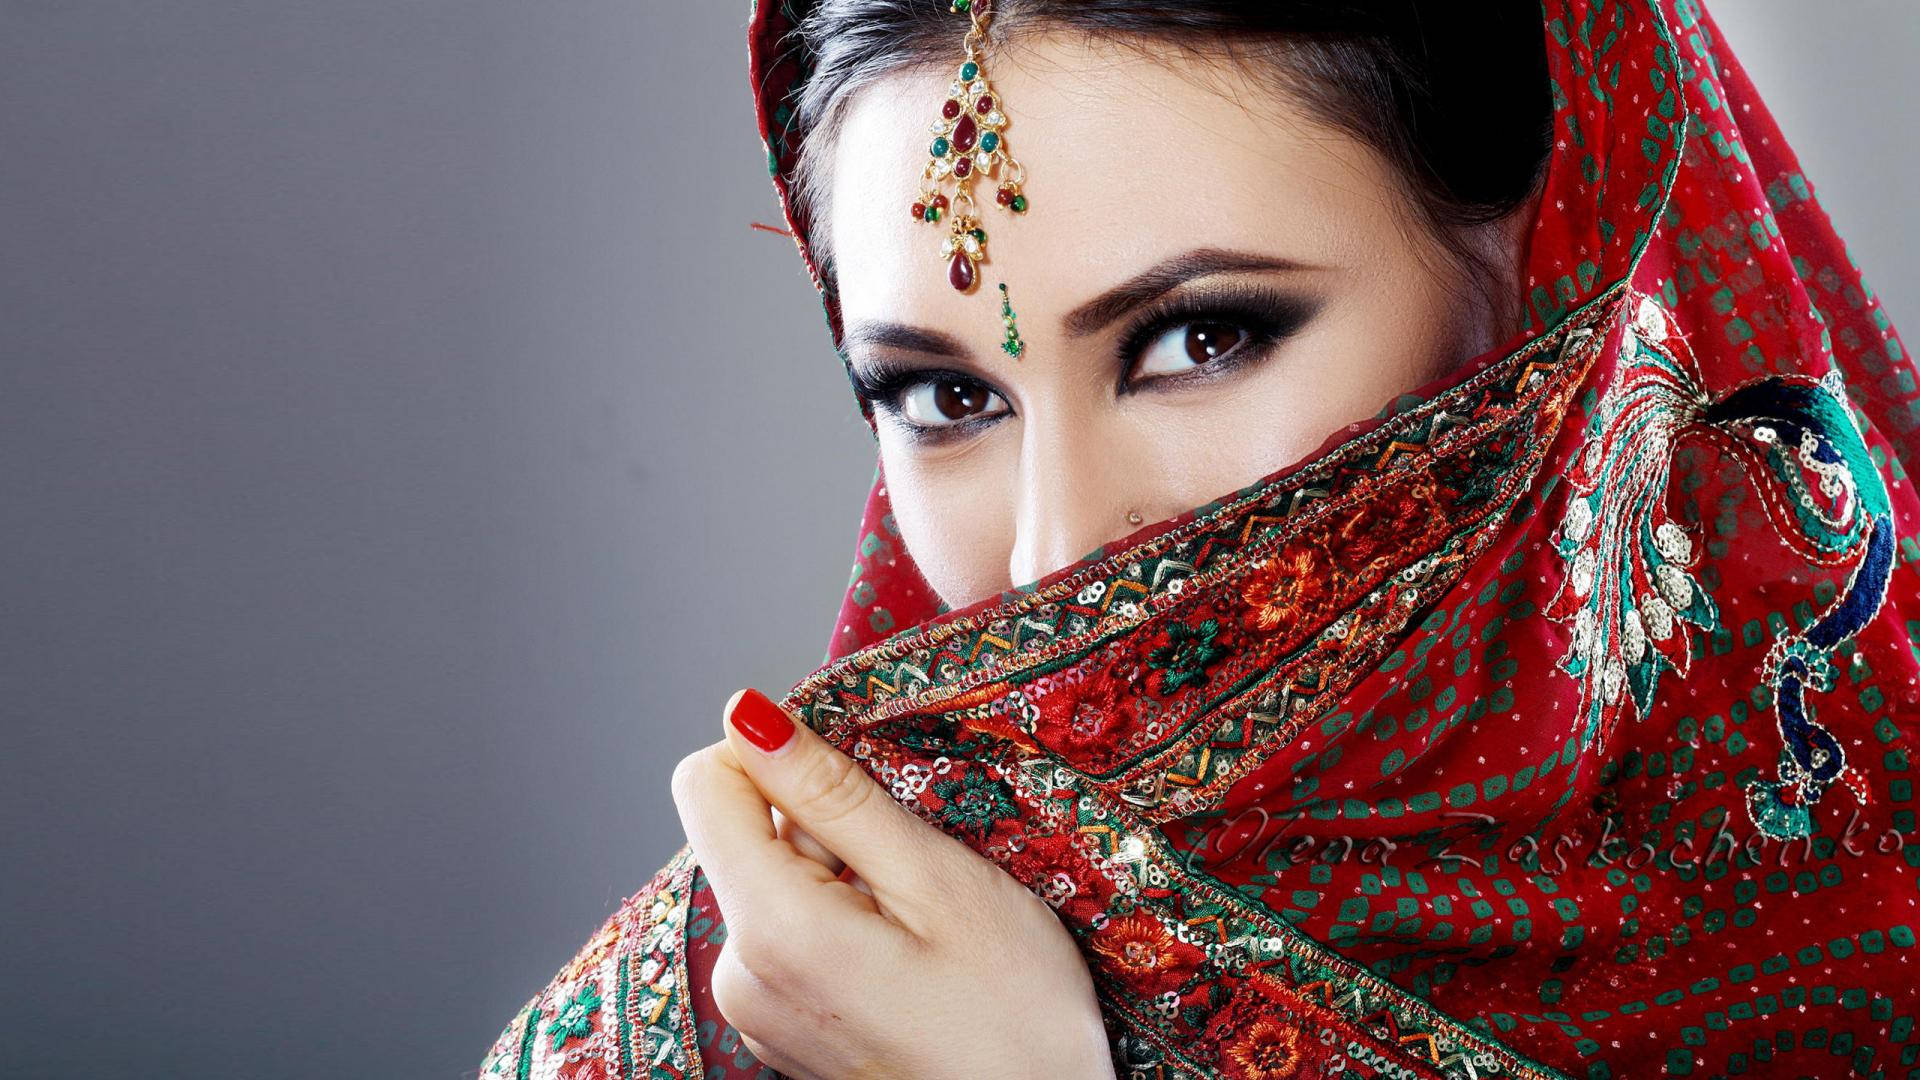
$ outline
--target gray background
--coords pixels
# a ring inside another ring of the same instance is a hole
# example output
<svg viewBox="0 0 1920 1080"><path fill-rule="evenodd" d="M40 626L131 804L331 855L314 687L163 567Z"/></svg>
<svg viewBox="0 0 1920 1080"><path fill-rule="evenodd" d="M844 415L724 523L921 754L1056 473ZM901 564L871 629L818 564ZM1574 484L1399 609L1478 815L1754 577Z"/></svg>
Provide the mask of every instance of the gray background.
<svg viewBox="0 0 1920 1080"><path fill-rule="evenodd" d="M681 840L666 781L677 758L720 736L718 707L739 684L784 690L822 655L873 458L791 242L747 225L778 220L746 92L743 0L325 0L321 3L118 0L0 0L0 828L0 1073L8 1077L453 1077L471 1073L497 1030ZM1920 52L1920 13L1901 0L1738 0L1716 11L1898 324L1920 317L1920 231L1906 198L1920 173L1909 65Z"/></svg>

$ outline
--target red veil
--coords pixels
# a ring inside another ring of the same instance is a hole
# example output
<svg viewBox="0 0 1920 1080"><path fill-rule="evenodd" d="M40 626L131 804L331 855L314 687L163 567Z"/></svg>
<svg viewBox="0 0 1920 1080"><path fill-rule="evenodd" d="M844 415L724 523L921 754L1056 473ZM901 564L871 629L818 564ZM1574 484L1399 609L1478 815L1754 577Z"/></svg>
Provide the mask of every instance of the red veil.
<svg viewBox="0 0 1920 1080"><path fill-rule="evenodd" d="M1175 518L1152 524L1035 584L958 611L940 611L890 522L884 482L871 492L829 659L782 703L854 758L916 814L959 837L1049 902L1083 948L1123 1078L1382 1076L1882 1075L1920 1063L1913 976L1919 855L1907 719L1920 714L1914 458L1920 403L1912 360L1846 255L1779 131L1697 0L1544 0L1557 138L1526 265L1530 327L1516 340L1333 438L1310 459ZM725 927L685 846L508 1025L482 1071L524 1077L748 1077L762 1072L704 991ZM840 318L785 195L795 151L789 96L809 67L787 33L808 4L761 2L750 25L750 64L772 176L838 346Z"/></svg>

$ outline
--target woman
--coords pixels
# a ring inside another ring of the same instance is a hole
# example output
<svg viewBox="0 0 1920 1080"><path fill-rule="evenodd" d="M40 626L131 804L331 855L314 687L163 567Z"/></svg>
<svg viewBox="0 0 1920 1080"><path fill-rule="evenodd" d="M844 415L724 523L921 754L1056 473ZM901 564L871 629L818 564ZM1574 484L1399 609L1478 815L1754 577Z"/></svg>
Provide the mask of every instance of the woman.
<svg viewBox="0 0 1920 1080"><path fill-rule="evenodd" d="M881 455L829 663L774 704L750 690L727 704L723 739L680 763L673 788L690 841L505 1028L483 1071L518 1076L1390 1076L1880 1075L1914 1065L1915 853L1905 718L1920 711L1912 617L1920 506L1908 481L1920 398L1898 337L1852 269L1777 129L1697 3L1655 0L1477 4L1219 3L840 0L759 8L749 58L775 185Z"/></svg>

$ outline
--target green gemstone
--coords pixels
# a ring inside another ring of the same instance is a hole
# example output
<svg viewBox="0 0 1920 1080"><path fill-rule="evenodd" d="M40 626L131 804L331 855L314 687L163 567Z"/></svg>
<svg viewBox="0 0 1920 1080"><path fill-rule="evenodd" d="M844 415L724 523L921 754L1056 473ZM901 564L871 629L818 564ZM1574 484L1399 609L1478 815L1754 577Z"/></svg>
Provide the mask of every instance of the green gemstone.
<svg viewBox="0 0 1920 1080"><path fill-rule="evenodd" d="M978 66L975 62L969 61L961 66L959 74L962 81L970 81L974 79L978 73Z"/></svg>
<svg viewBox="0 0 1920 1080"><path fill-rule="evenodd" d="M1010 339L1003 344L1003 349L1010 355L1018 357L1022 349L1022 343L1017 339Z"/></svg>
<svg viewBox="0 0 1920 1080"><path fill-rule="evenodd" d="M979 228L974 228L969 232L975 239L984 244L987 240L987 236L984 230Z"/></svg>
<svg viewBox="0 0 1920 1080"><path fill-rule="evenodd" d="M987 132L982 135L980 139L979 146L983 152L991 153L999 146L999 136L993 132Z"/></svg>
<svg viewBox="0 0 1920 1080"><path fill-rule="evenodd" d="M1027 208L1027 201L1025 195L1015 195L1011 202L1011 209L1017 212L1024 212Z"/></svg>
<svg viewBox="0 0 1920 1080"><path fill-rule="evenodd" d="M924 217L927 222L938 222L940 215L940 209L936 206L928 206L925 211Z"/></svg>
<svg viewBox="0 0 1920 1080"><path fill-rule="evenodd" d="M945 157L949 148L949 141L944 137L937 137L931 145L931 152L934 157Z"/></svg>
<svg viewBox="0 0 1920 1080"><path fill-rule="evenodd" d="M971 0L952 0L951 10L956 13L966 13L970 10L971 4Z"/></svg>

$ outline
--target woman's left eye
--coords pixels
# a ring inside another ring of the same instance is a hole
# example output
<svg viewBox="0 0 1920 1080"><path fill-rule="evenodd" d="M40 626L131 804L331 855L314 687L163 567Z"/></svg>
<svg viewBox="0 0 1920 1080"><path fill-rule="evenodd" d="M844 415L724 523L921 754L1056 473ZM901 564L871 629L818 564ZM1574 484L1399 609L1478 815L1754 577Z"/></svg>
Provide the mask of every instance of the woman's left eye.
<svg viewBox="0 0 1920 1080"><path fill-rule="evenodd" d="M1217 361L1245 342L1251 335L1245 328L1231 323L1194 321L1173 326L1153 339L1142 349L1135 370L1136 375L1172 374Z"/></svg>

